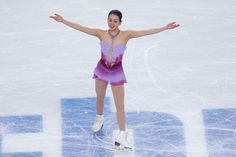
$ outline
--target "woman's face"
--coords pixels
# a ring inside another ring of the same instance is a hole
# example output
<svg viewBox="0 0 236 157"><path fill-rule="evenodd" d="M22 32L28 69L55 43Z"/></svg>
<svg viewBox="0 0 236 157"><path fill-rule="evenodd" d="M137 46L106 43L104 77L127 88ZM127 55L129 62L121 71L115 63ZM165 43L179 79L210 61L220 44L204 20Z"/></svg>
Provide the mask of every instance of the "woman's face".
<svg viewBox="0 0 236 157"><path fill-rule="evenodd" d="M120 21L118 16L113 14L112 14L108 16L108 25L110 30L114 30L118 29L119 25L120 25Z"/></svg>

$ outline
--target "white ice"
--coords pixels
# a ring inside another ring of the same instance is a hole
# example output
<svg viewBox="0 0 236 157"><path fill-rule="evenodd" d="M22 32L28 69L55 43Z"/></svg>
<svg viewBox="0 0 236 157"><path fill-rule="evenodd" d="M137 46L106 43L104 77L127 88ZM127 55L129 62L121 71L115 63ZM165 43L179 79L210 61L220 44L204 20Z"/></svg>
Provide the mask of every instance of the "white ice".
<svg viewBox="0 0 236 157"><path fill-rule="evenodd" d="M44 152L44 157L62 157L61 150L61 131L60 98L69 98L95 97L94 84L92 77L93 70L100 56L99 40L51 20L49 16L55 13L61 14L67 19L90 27L107 29L107 13L112 9L120 9L123 13L122 30L131 29L138 30L163 26L169 22L175 21L180 24L179 28L158 34L130 40L128 44L123 63L128 82L125 86L125 97L126 111L133 112L147 111L164 112L174 115L183 121L186 144L186 157L206 157L208 153L205 137L202 114L202 109L236 108L236 30L236 1L232 0L180 0L174 1L170 0L128 1L123 0L117 1L113 0L109 1L102 0L98 1L75 0L65 1L40 0L36 1L27 0L23 1L12 0L6 1L0 0L0 116L19 115L44 115L43 123L44 129L42 133L35 135L3 135L2 152L31 151L36 150ZM110 87L106 95L112 98ZM24 140L22 148L16 145ZM115 112L114 102L110 108Z"/></svg>

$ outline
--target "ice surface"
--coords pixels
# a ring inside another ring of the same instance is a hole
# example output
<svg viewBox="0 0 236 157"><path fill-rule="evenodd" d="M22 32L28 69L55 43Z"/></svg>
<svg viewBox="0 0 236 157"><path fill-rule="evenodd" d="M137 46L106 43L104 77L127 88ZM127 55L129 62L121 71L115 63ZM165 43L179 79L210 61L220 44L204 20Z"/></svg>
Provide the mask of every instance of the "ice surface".
<svg viewBox="0 0 236 157"><path fill-rule="evenodd" d="M169 157L236 157L236 100L235 96L236 90L236 20L235 1L211 0L186 1L182 0L174 1L169 0L129 1L88 1L84 0L56 1L46 0L30 1L8 1L0 0L0 147L0 156L7 157L51 157L84 156L146 156ZM118 128L115 116L115 108L110 88L107 89L106 124L101 133L95 136L89 133L94 119L95 109L95 101L94 80L91 79L93 70L100 56L99 40L53 21L49 16L57 12L67 19L87 26L107 29L107 13L112 9L120 9L124 15L121 30L130 29L138 30L163 26L169 22L176 21L181 25L179 28L154 35L136 39L129 41L123 63L127 79L125 100L127 115L127 127L131 130L135 150L131 154L115 152L112 148L113 131Z"/></svg>

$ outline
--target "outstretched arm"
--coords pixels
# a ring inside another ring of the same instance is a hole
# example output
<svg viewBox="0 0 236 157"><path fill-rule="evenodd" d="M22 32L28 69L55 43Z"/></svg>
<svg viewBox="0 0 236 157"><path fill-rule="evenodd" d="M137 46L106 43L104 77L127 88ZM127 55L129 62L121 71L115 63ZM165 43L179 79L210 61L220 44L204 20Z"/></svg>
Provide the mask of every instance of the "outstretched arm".
<svg viewBox="0 0 236 157"><path fill-rule="evenodd" d="M143 36L155 34L166 30L173 29L180 26L179 25L179 24L174 23L176 22L172 22L167 25L163 27L151 29L138 31L128 31L128 37L129 39L134 38L141 37Z"/></svg>
<svg viewBox="0 0 236 157"><path fill-rule="evenodd" d="M61 15L56 14L53 16L51 16L49 17L57 21L58 22L60 22L70 27L85 33L91 35L98 37L100 37L100 34L101 30L87 27L85 26L80 25L80 24L69 21L63 18Z"/></svg>

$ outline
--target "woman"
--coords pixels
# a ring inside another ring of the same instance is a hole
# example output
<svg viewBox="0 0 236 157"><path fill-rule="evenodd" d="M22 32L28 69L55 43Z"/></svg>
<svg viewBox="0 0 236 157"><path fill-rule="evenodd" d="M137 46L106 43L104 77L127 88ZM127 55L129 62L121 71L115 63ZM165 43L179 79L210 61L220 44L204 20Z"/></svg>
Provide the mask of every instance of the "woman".
<svg viewBox="0 0 236 157"><path fill-rule="evenodd" d="M91 131L95 132L99 131L102 127L104 122L104 117L103 113L104 103L103 103L106 91L107 85L110 84L112 91L117 112L117 119L119 126L120 131L118 135L115 140L115 145L120 149L132 149L132 147L127 139L127 135L125 125L124 97L124 83L126 83L126 78L123 69L122 65L122 61L123 55L126 49L126 44L130 39L158 33L169 29L173 29L180 26L174 22L173 22L163 27L151 29L137 31L129 30L124 31L119 29L119 27L122 21L122 13L118 10L111 10L108 15L108 30L106 30L91 28L69 21L65 19L61 16L57 14L49 17L53 18L53 19L75 29L88 34L96 37L100 40L101 52L101 58L96 67L94 71L93 79L95 79L96 99L96 107L97 113L95 121Z"/></svg>

